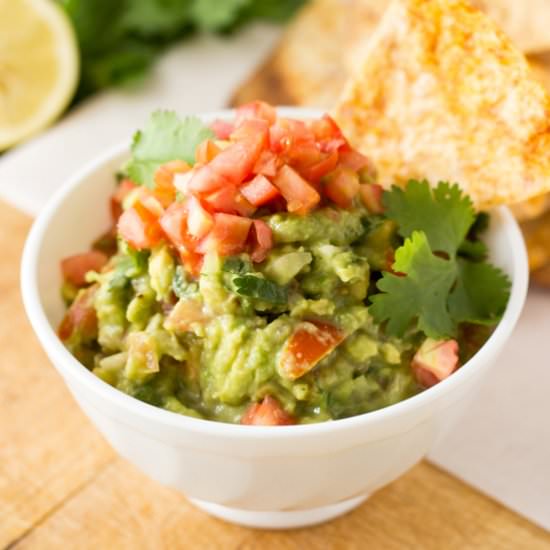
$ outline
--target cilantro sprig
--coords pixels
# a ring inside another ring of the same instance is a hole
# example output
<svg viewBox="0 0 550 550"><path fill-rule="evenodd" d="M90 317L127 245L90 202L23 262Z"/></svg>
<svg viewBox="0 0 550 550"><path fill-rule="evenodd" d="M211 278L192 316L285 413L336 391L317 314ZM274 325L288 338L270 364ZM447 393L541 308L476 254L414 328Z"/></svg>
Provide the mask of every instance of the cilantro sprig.
<svg viewBox="0 0 550 550"><path fill-rule="evenodd" d="M126 171L131 180L139 184L143 184L149 187L153 186L153 178L155 170L163 163L173 160L183 160L191 164L194 163L195 151L198 145L203 141L214 136L212 130L203 124L201 120L196 117L187 117L181 120L174 111L156 111L151 116L144 129L135 133L131 149L132 157L126 167Z"/></svg>
<svg viewBox="0 0 550 550"><path fill-rule="evenodd" d="M456 336L459 323L494 324L502 317L509 295L510 281L502 271L486 262L484 244L471 239L472 229L477 219L471 200L462 194L459 186L441 182L432 190L426 181L410 181L405 189L394 187L384 195L386 216L397 223L399 234L405 239L403 245L396 250L392 272L384 272L377 284L379 292L371 295L370 311L377 323L386 323L386 332L400 337L409 329L421 331L427 336L435 339Z"/></svg>

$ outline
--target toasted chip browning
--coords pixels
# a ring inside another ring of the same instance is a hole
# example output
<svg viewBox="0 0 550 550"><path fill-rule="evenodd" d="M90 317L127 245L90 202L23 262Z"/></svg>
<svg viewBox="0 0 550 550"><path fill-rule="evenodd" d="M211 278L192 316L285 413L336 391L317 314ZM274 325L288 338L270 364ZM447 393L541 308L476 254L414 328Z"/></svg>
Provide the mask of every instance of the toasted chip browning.
<svg viewBox="0 0 550 550"><path fill-rule="evenodd" d="M550 212L548 212L537 219L526 222L522 224L522 230L528 251L529 261L529 267L533 272L550 264Z"/></svg>
<svg viewBox="0 0 550 550"><path fill-rule="evenodd" d="M382 184L388 185L414 178L427 177L430 181L447 180L458 182L480 209L502 204L513 204L550 190L550 98L540 83L534 78L524 57L488 17L462 0L397 0L388 10L365 52L362 62L346 87L334 113L344 132L354 145L371 156L378 168Z"/></svg>

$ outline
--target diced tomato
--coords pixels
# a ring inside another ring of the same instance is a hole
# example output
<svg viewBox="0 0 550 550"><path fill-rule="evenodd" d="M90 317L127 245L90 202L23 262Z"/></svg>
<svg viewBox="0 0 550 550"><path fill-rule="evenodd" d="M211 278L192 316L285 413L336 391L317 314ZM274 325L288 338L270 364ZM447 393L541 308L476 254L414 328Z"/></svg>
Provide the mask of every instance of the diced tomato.
<svg viewBox="0 0 550 550"><path fill-rule="evenodd" d="M295 419L283 409L278 400L268 395L259 403L255 403L248 407L241 419L241 424L246 425L268 426L291 425L296 423Z"/></svg>
<svg viewBox="0 0 550 550"><path fill-rule="evenodd" d="M265 143L264 139L260 134L256 136L239 141L231 145L222 151L207 165L199 169L189 184L189 189L198 192L207 192L216 190L228 183L238 185L244 181L252 172L253 167L257 161Z"/></svg>
<svg viewBox="0 0 550 550"><path fill-rule="evenodd" d="M260 206L267 203L276 197L280 195L279 191L264 175L258 175L252 180L244 184L240 189L241 194L254 206Z"/></svg>
<svg viewBox="0 0 550 550"><path fill-rule="evenodd" d="M316 364L333 351L334 348L344 340L344 333L339 329L334 326L327 323L313 321L300 324L285 345L279 363L279 369L282 374L289 379L294 380L302 376L314 368Z"/></svg>
<svg viewBox="0 0 550 550"><path fill-rule="evenodd" d="M262 220L253 220L251 233L252 235L252 243L251 258L253 261L258 263L264 261L269 251L273 246L273 236L271 228Z"/></svg>
<svg viewBox="0 0 550 550"><path fill-rule="evenodd" d="M196 250L202 254L215 250L221 255L231 255L240 253L244 250L252 222L251 218L222 213L214 213L214 226L211 232L201 241Z"/></svg>
<svg viewBox="0 0 550 550"><path fill-rule="evenodd" d="M138 186L129 179L123 179L118 185L114 193L111 198L110 204L111 210L111 215L114 222L116 223L122 213L122 203L127 195Z"/></svg>
<svg viewBox="0 0 550 550"><path fill-rule="evenodd" d="M231 214L237 214L248 217L252 215L257 208L253 205L242 195L240 190L235 185L225 185L225 186L214 192L204 197L205 202L213 211Z"/></svg>
<svg viewBox="0 0 550 550"><path fill-rule="evenodd" d="M187 192L209 193L226 186L228 182L225 177L214 171L213 167L210 164L208 165L201 166L193 170L192 175L189 180L185 179L186 187L185 191L182 188L182 182L177 182L177 188L183 192Z"/></svg>
<svg viewBox="0 0 550 550"><path fill-rule="evenodd" d="M230 140L234 142L245 141L247 142L252 141L258 141L261 143L262 149L267 147L269 131L269 124L261 119L253 118L251 119L244 119L236 126L234 132L230 135Z"/></svg>
<svg viewBox="0 0 550 550"><path fill-rule="evenodd" d="M184 173L190 170L191 168L188 163L182 160L174 160L161 165L156 170L154 174L154 181L156 186L163 187L168 187L173 185L173 178L176 173Z"/></svg>
<svg viewBox="0 0 550 550"><path fill-rule="evenodd" d="M323 159L323 155L315 142L306 142L293 145L285 154L286 162L299 172L308 167L318 163Z"/></svg>
<svg viewBox="0 0 550 550"><path fill-rule="evenodd" d="M217 119L210 124L210 127L215 134L218 139L223 140L227 140L231 134L234 130L234 124L231 122L219 119Z"/></svg>
<svg viewBox="0 0 550 550"><path fill-rule="evenodd" d="M261 152L260 156L254 166L252 172L255 174L260 174L269 177L274 177L280 167L281 163L280 159L273 152L268 150L265 150Z"/></svg>
<svg viewBox="0 0 550 550"><path fill-rule="evenodd" d="M359 190L360 195L365 206L372 214L382 214L384 211L383 200L382 202L384 188L377 184L371 183L369 184L361 184Z"/></svg>
<svg viewBox="0 0 550 550"><path fill-rule="evenodd" d="M212 215L204 209L199 199L194 196L190 196L187 202L188 213L187 228L190 235L198 239L202 238L210 231L214 224L214 221Z"/></svg>
<svg viewBox="0 0 550 550"><path fill-rule="evenodd" d="M339 206L343 208L347 208L351 206L353 200L357 194L360 188L359 179L356 172L346 168L340 167L327 177L324 189L325 195Z"/></svg>
<svg viewBox="0 0 550 550"><path fill-rule="evenodd" d="M300 171L301 175L309 182L314 184L318 184L322 177L323 177L335 169L338 163L339 155L338 157L338 152L334 151L333 152L326 154L317 162L305 168Z"/></svg>
<svg viewBox="0 0 550 550"><path fill-rule="evenodd" d="M193 251L199 241L191 236L188 231L188 210L187 203L173 203L166 211L159 220L159 224L164 234L172 244L181 254L181 250Z"/></svg>
<svg viewBox="0 0 550 550"><path fill-rule="evenodd" d="M452 374L457 369L459 361L458 350L459 352L459 346L456 340L435 340L428 337L418 350L412 360L411 366L418 382L425 387L431 387Z"/></svg>
<svg viewBox="0 0 550 550"><path fill-rule="evenodd" d="M92 340L96 337L98 325L96 311L94 307L94 297L97 290L97 284L79 292L76 298L67 311L58 329L58 335L61 340L66 341L70 338L76 330L84 341Z"/></svg>
<svg viewBox="0 0 550 550"><path fill-rule="evenodd" d="M309 130L304 122L297 120L284 118L280 118L269 128L269 142L271 151L278 154L286 153L298 145L315 144L314 134Z"/></svg>
<svg viewBox="0 0 550 550"><path fill-rule="evenodd" d="M176 174L183 174L188 172L191 168L184 160L174 160L162 165L155 171L154 178L155 187L154 192L155 197L159 200L163 207L167 207L175 200L176 192L174 185L174 179Z"/></svg>
<svg viewBox="0 0 550 550"><path fill-rule="evenodd" d="M85 276L88 271L100 271L108 261L107 255L101 252L92 249L91 251L70 256L61 261L61 268L64 279L77 287L84 286L86 282Z"/></svg>
<svg viewBox="0 0 550 550"><path fill-rule="evenodd" d="M352 149L345 151L340 152L340 164L354 171L358 172L364 168L370 166L371 164L370 160L364 155L357 151Z"/></svg>
<svg viewBox="0 0 550 550"><path fill-rule="evenodd" d="M160 241L162 234L157 217L153 214L139 202L135 202L134 206L124 211L119 220L117 225L118 233L133 247L139 250L153 247Z"/></svg>
<svg viewBox="0 0 550 550"><path fill-rule="evenodd" d="M200 241L189 234L187 223L188 223L188 208L186 203L173 203L166 211L160 219L159 223L165 235L178 252L181 260L188 272L195 276L199 275L202 262L202 256L195 251Z"/></svg>
<svg viewBox="0 0 550 550"><path fill-rule="evenodd" d="M139 202L141 206L148 210L154 217L159 218L164 212L164 207L158 199L155 193L144 187L140 188L141 193L133 205L134 206Z"/></svg>
<svg viewBox="0 0 550 550"><path fill-rule="evenodd" d="M211 140L206 138L197 148L195 154L195 158L197 163L206 164L212 160L222 150Z"/></svg>
<svg viewBox="0 0 550 550"><path fill-rule="evenodd" d="M202 300L200 299L190 297L185 299L180 299L171 311L166 320L167 325L169 325L170 330L174 330L183 332L191 330L195 324L204 324L210 320L210 316L204 311Z"/></svg>
<svg viewBox="0 0 550 550"><path fill-rule="evenodd" d="M238 126L243 120L250 119L262 119L270 125L274 123L277 117L275 108L267 103L260 101L253 101L237 108L236 113L236 125Z"/></svg>
<svg viewBox="0 0 550 550"><path fill-rule="evenodd" d="M343 139L344 137L337 123L333 120L331 116L325 113L321 119L315 119L307 121L307 126L313 133L316 141L326 141L332 139Z"/></svg>
<svg viewBox="0 0 550 550"><path fill-rule="evenodd" d="M291 167L284 165L279 171L274 180L274 184L279 190L287 202L287 208L289 212L293 212L302 215L306 214L316 206L320 201L320 196L318 192Z"/></svg>
<svg viewBox="0 0 550 550"><path fill-rule="evenodd" d="M190 274L195 277L198 277L200 274L203 262L203 255L200 254L194 251L189 250L183 247L182 246L179 250L180 259L186 270Z"/></svg>

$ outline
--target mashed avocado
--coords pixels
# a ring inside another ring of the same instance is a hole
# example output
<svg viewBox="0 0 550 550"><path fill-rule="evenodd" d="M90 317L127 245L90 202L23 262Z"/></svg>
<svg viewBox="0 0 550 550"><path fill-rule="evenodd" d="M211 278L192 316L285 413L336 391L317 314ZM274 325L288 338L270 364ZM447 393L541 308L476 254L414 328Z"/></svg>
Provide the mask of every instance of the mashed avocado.
<svg viewBox="0 0 550 550"><path fill-rule="evenodd" d="M265 262L253 264L247 254L223 257L213 253L206 256L200 275L194 280L179 266L173 250L165 243L149 251L135 251L120 240L118 251L104 271L87 276L97 284L94 300L98 326L97 349L90 366L95 374L125 392L149 403L178 413L227 422L239 422L247 406L267 395L273 396L300 422L312 422L355 415L395 403L420 390L408 365L416 343L414 339L386 337L370 317L365 301L372 274L365 248L374 256L384 256L396 233L379 232L381 221L361 207L344 211L333 208L321 208L306 217L288 213L277 213L263 218L273 231L274 246ZM298 326L314 321L328 321L342 332L344 341L301 377L292 380L279 366L285 345ZM74 353L82 356L82 346L90 346L84 339L72 338L68 344ZM284 295L284 300L277 300L277 291Z"/></svg>
<svg viewBox="0 0 550 550"><path fill-rule="evenodd" d="M391 405L443 380L479 349L505 309L510 285L506 275L486 262L487 248L478 238L488 218L477 214L458 186L440 182L433 190L427 182L410 181L405 189L384 190L373 182L374 172L368 159L350 146L329 116L307 122L278 118L272 107L258 102L243 108L234 122L216 121L216 134L197 119L179 120L174 113L156 112L145 130L136 134L124 177L111 198L114 228L94 243L91 251L62 260L63 296L70 307L58 331L62 341L84 365L107 383L147 403L179 414L232 423L275 425L316 422L356 415Z"/></svg>

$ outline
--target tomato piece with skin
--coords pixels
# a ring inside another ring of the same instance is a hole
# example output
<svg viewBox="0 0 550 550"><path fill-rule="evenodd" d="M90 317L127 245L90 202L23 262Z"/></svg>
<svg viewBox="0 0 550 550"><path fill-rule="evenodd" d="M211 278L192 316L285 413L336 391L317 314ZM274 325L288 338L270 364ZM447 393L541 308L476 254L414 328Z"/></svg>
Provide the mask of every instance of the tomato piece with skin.
<svg viewBox="0 0 550 550"><path fill-rule="evenodd" d="M61 269L64 280L78 287L86 285L86 281L85 276L88 271L95 271L99 272L105 265L108 261L108 256L100 251L94 250L90 251L78 254L65 258L61 262Z"/></svg>
<svg viewBox="0 0 550 550"><path fill-rule="evenodd" d="M359 191L360 187L358 175L355 171L342 167L340 167L327 176L324 188L324 194L331 200L339 206L343 208L349 208L352 204L353 200Z"/></svg>
<svg viewBox="0 0 550 550"><path fill-rule="evenodd" d="M333 152L326 154L317 162L301 170L301 174L309 183L318 184L323 177L335 169L338 164L339 157L338 152L334 151Z"/></svg>
<svg viewBox="0 0 550 550"><path fill-rule="evenodd" d="M340 164L345 167L358 172L365 169L371 169L372 164L368 157L357 151L350 148L349 150L341 152L339 156Z"/></svg>
<svg viewBox="0 0 550 550"><path fill-rule="evenodd" d="M212 230L197 246L196 251L202 254L206 254L210 251L214 251L223 256L237 254L244 251L252 223L251 219L245 217L222 213L214 213L214 226Z"/></svg>
<svg viewBox="0 0 550 550"><path fill-rule="evenodd" d="M331 116L326 113L319 119L310 120L306 123L308 127L313 134L316 141L324 141L332 139L344 139L344 135L337 124Z"/></svg>
<svg viewBox="0 0 550 550"><path fill-rule="evenodd" d="M264 121L271 125L276 121L277 115L275 108L266 102L260 101L255 101L242 105L236 109L236 127L245 120L250 119L259 119Z"/></svg>
<svg viewBox="0 0 550 550"><path fill-rule="evenodd" d="M382 214L384 211L384 207L382 199L384 190L380 185L372 183L367 184L361 184L359 190L361 198L366 208L373 214Z"/></svg>
<svg viewBox="0 0 550 550"><path fill-rule="evenodd" d="M234 132L230 135L230 141L234 142L238 142L242 141L246 142L251 141L259 141L263 148L267 148L269 133L269 124L264 120L256 118L243 119L235 128Z"/></svg>
<svg viewBox="0 0 550 550"><path fill-rule="evenodd" d="M165 236L178 252L181 261L188 272L194 276L199 276L203 257L195 250L201 241L189 234L187 225L189 214L187 204L183 203L173 203L166 211L160 219L159 222Z"/></svg>
<svg viewBox="0 0 550 550"><path fill-rule="evenodd" d="M133 247L138 250L147 249L151 248L160 242L162 234L157 217L149 210L143 206L140 202L136 202L132 207L124 211L119 220L117 226L118 233L122 237Z"/></svg>
<svg viewBox="0 0 550 550"><path fill-rule="evenodd" d="M260 403L254 403L247 408L241 419L241 424L245 425L268 426L272 426L291 425L296 424L296 420L288 413L283 409L278 400L268 394Z"/></svg>
<svg viewBox="0 0 550 550"><path fill-rule="evenodd" d="M459 360L459 346L456 340L435 340L428 337L423 343L418 350L412 360L411 367L419 384L425 387L431 387L449 376L458 368Z"/></svg>
<svg viewBox="0 0 550 550"><path fill-rule="evenodd" d="M127 195L137 187L135 183L128 179L124 179L117 185L116 189L111 198L110 205L112 219L114 223L116 223L123 211L122 204Z"/></svg>
<svg viewBox="0 0 550 550"><path fill-rule="evenodd" d="M210 125L211 130L215 133L217 139L224 140L228 139L235 128L233 123L225 120L219 119L215 119Z"/></svg>
<svg viewBox="0 0 550 550"><path fill-rule="evenodd" d="M188 228L188 220L189 212L187 203L173 203L166 211L159 220L159 224L165 236L180 253L182 249L193 252L200 240L192 237L189 233Z"/></svg>
<svg viewBox="0 0 550 550"><path fill-rule="evenodd" d="M229 183L225 177L215 171L212 166L210 164L197 167L194 168L189 178L183 178L176 183L176 187L183 192L206 193L212 192L224 187Z"/></svg>
<svg viewBox="0 0 550 550"><path fill-rule="evenodd" d="M279 191L264 175L258 175L253 179L240 187L240 192L248 202L257 207L266 204L275 198L280 195Z"/></svg>
<svg viewBox="0 0 550 550"><path fill-rule="evenodd" d="M197 148L195 154L195 158L197 163L206 164L215 158L222 150L210 139L205 139Z"/></svg>
<svg viewBox="0 0 550 550"><path fill-rule="evenodd" d="M320 196L316 189L303 178L293 169L285 164L279 171L273 182L287 202L287 207L288 211L302 215L306 214L314 208L320 201Z"/></svg>
<svg viewBox="0 0 550 550"><path fill-rule="evenodd" d="M192 195L187 201L188 216L187 219L187 229L190 235L200 240L203 237L212 229L214 222L212 215L203 207L199 199Z"/></svg>
<svg viewBox="0 0 550 550"><path fill-rule="evenodd" d="M222 151L207 165L203 167L198 171L189 184L189 188L193 191L202 192L214 191L227 183L237 185L241 184L252 172L254 166L258 159L265 144L265 139L260 133L253 136L234 143ZM203 172L208 172L208 177L197 177Z"/></svg>
<svg viewBox="0 0 550 550"><path fill-rule="evenodd" d="M265 260L269 251L270 251L273 246L273 236L271 228L262 220L253 220L251 233L252 237L252 247L250 256L253 262L259 263Z"/></svg>
<svg viewBox="0 0 550 550"><path fill-rule="evenodd" d="M276 174L282 163L280 158L276 154L269 150L263 150L260 155L252 170L253 174L262 175L269 177L274 177Z"/></svg>
<svg viewBox="0 0 550 550"><path fill-rule="evenodd" d="M345 336L341 330L331 324L315 321L301 323L288 340L282 352L278 367L282 375L291 380L298 379L315 367L315 365L334 350L336 346L344 340Z"/></svg>
<svg viewBox="0 0 550 550"><path fill-rule="evenodd" d="M303 121L285 118L280 118L269 128L269 146L271 151L277 154L285 154L298 146L315 145L315 138L313 132L311 132Z"/></svg>
<svg viewBox="0 0 550 550"><path fill-rule="evenodd" d="M233 185L226 185L220 189L204 197L204 202L215 212L220 212L230 214L238 214L247 217L251 216L255 212L256 207L250 203L237 187Z"/></svg>
<svg viewBox="0 0 550 550"><path fill-rule="evenodd" d="M72 336L75 331L78 331L83 340L91 340L95 338L97 334L98 324L96 311L94 307L94 297L97 290L97 285L93 285L80 292L67 311L58 329L58 336L62 341L66 341Z"/></svg>
<svg viewBox="0 0 550 550"><path fill-rule="evenodd" d="M190 171L191 167L184 160L173 160L162 165L155 171L154 178L154 187L153 194L165 209L176 199L176 190L174 184L174 179L177 174L184 174Z"/></svg>
<svg viewBox="0 0 550 550"><path fill-rule="evenodd" d="M287 163L299 172L301 172L308 167L318 163L323 159L323 154L320 150L315 142L306 142L291 147L284 155Z"/></svg>

